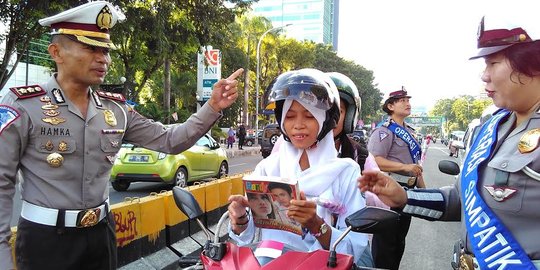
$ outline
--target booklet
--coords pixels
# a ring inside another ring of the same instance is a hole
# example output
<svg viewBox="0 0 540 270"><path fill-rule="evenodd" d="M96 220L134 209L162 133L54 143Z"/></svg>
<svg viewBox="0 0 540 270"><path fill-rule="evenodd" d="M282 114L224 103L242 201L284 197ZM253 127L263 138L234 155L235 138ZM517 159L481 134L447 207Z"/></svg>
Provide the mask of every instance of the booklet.
<svg viewBox="0 0 540 270"><path fill-rule="evenodd" d="M291 199L300 199L300 193L297 181L285 178L272 176L258 176L246 175L243 179L244 188L250 205L251 217L253 218L255 226L263 228L283 230L297 234L302 235L301 224L287 217L287 211Z"/></svg>

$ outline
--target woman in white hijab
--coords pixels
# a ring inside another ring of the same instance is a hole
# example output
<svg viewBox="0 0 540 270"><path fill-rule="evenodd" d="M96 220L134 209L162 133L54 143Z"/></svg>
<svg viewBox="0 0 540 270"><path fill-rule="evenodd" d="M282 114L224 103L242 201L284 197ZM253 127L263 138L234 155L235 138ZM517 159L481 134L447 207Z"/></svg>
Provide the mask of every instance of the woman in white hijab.
<svg viewBox="0 0 540 270"><path fill-rule="evenodd" d="M329 249L346 228L345 218L365 206L365 201L356 187L356 180L360 174L360 169L357 163L348 158L338 158L332 132L339 118L339 95L336 88L323 72L312 69L302 69L281 74L270 85L267 101L276 103L275 115L283 134L284 141L278 146L279 150L260 162L254 170L253 175L278 176L298 180L302 195L300 200L291 200L287 213L288 217L300 223L307 233L303 236L281 230L267 229L260 229L260 238L281 242L301 251L309 251L319 249ZM246 209L249 205L245 196L234 195L229 198L230 204L228 208L231 221L229 233L230 237L240 245L250 244L256 233L255 227ZM337 246L337 252L350 254L358 258L367 245L368 239L366 234L351 232ZM337 214L336 209L341 210Z"/></svg>

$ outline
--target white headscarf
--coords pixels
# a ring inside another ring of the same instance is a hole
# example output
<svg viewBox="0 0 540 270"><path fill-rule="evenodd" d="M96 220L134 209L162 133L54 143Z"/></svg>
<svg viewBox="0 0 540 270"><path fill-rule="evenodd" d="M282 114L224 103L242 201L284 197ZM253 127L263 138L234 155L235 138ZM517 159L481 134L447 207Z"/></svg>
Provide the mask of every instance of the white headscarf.
<svg viewBox="0 0 540 270"><path fill-rule="evenodd" d="M275 146L279 147L278 151L265 160L264 164L261 168L264 175L277 176L293 179L298 179L301 189L305 192L307 196L317 196L331 185L334 179L343 171L346 166L350 166L351 163L337 157L337 151L335 148L333 134L330 130L324 138L313 147L306 150L297 148L290 142L285 141ZM326 111L303 104L300 100L301 105L311 112L319 124L319 133L326 116ZM303 151L306 151L309 160L310 168L301 172L299 161ZM286 100L283 107L283 116L281 124L283 132L284 116L292 104L292 100Z"/></svg>

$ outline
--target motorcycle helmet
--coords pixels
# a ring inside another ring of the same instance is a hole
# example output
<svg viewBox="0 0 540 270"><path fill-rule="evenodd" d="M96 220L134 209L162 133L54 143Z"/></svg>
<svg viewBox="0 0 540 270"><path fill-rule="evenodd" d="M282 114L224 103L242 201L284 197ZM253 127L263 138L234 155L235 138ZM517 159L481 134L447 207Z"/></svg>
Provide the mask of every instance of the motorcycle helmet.
<svg viewBox="0 0 540 270"><path fill-rule="evenodd" d="M343 131L345 134L349 134L353 132L356 124L358 122L358 118L361 111L361 98L358 90L356 86L352 80L344 74L336 72L327 73L332 80L336 86L341 100L346 102L347 106L346 114L345 115Z"/></svg>
<svg viewBox="0 0 540 270"><path fill-rule="evenodd" d="M331 79L324 73L318 70L305 68L307 69L303 69L290 71L283 73L275 78L269 85L266 90L264 95L265 99L264 107L269 108L275 104L274 110L277 122L280 128L282 127L281 121L283 113L283 105L285 100L289 99L303 102L315 107L326 111L326 115L320 132L317 137L317 141L322 140L336 125L339 120L339 94L336 87ZM285 140L290 141L287 135L282 131Z"/></svg>

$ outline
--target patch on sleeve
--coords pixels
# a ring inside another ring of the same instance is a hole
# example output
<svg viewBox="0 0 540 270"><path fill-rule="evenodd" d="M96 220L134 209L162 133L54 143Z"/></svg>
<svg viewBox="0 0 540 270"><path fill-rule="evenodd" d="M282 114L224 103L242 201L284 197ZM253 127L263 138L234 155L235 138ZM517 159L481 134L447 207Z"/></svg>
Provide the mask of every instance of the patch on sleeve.
<svg viewBox="0 0 540 270"><path fill-rule="evenodd" d="M126 101L125 97L121 94L117 93L108 92L100 90L99 90L95 92L97 92L98 96L105 98L119 101L124 102Z"/></svg>
<svg viewBox="0 0 540 270"><path fill-rule="evenodd" d="M382 141L386 138L388 137L388 133L384 131L379 131L379 137L380 141Z"/></svg>
<svg viewBox="0 0 540 270"><path fill-rule="evenodd" d="M19 112L13 108L5 105L0 105L0 136L2 132L2 131L6 128L14 121L20 116Z"/></svg>
<svg viewBox="0 0 540 270"><path fill-rule="evenodd" d="M10 88L11 91L16 94L19 99L23 99L38 96L44 95L46 93L45 90L38 85L32 85L30 86L26 86L14 87Z"/></svg>

